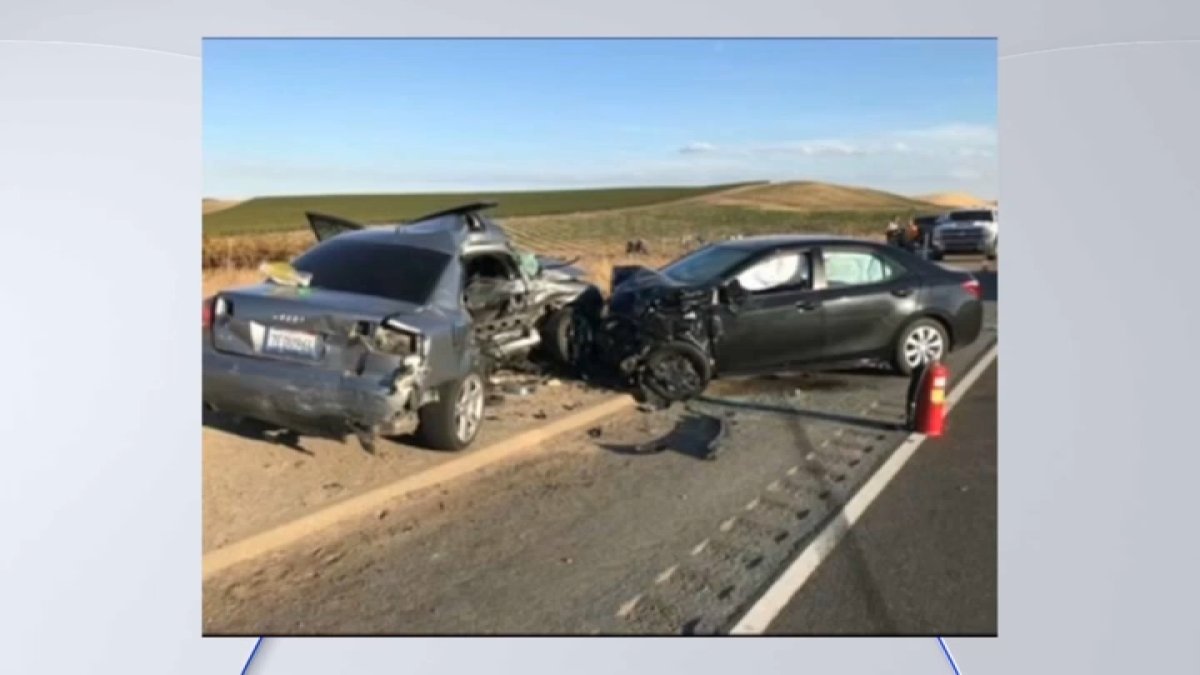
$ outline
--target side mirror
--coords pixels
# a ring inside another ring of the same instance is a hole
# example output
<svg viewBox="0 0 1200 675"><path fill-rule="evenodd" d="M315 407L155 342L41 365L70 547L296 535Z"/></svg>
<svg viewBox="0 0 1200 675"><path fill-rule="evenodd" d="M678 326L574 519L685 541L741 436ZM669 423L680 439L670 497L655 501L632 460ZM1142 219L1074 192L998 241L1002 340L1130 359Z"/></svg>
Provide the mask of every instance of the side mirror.
<svg viewBox="0 0 1200 675"><path fill-rule="evenodd" d="M721 286L720 293L721 300L732 307L736 307L742 304L748 296L748 292L736 278L728 281Z"/></svg>

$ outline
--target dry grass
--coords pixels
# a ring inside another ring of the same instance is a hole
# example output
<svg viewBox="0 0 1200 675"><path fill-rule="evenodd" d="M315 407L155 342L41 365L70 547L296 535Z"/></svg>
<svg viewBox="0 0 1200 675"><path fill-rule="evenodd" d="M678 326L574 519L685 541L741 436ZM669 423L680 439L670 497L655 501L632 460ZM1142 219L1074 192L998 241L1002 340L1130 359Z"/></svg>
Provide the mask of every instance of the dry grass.
<svg viewBox="0 0 1200 675"><path fill-rule="evenodd" d="M202 274L202 297L208 297L217 292L231 288L253 284L261 280L263 275L252 269L219 268L204 270Z"/></svg>
<svg viewBox="0 0 1200 675"><path fill-rule="evenodd" d="M635 264L657 267L700 245L697 235L711 242L736 235L779 233L822 233L872 237L880 237L888 214L879 210L779 211L706 203L685 203L622 211L504 219L499 221L517 245L547 255L573 261L587 272L590 281L607 290L612 266ZM205 293L259 280L257 269L262 262L292 259L315 243L310 230L246 235L205 237L201 243ZM856 189L818 184L787 184L786 188L820 200L808 202L825 206L831 190L843 199L856 198L871 201L877 196ZM634 256L624 253L627 240L643 239L648 253ZM749 187L737 190L738 198L768 188Z"/></svg>
<svg viewBox="0 0 1200 675"><path fill-rule="evenodd" d="M312 233L308 230L289 232L239 236L204 237L202 241L202 269L255 269L262 262L268 260L289 260L315 243Z"/></svg>
<svg viewBox="0 0 1200 675"><path fill-rule="evenodd" d="M224 200L212 198L204 198L202 201L202 214L207 215L227 209L242 203L242 200Z"/></svg>
<svg viewBox="0 0 1200 675"><path fill-rule="evenodd" d="M992 203L965 192L948 192L925 195L916 198L923 201L940 206L950 208L969 208L986 207Z"/></svg>

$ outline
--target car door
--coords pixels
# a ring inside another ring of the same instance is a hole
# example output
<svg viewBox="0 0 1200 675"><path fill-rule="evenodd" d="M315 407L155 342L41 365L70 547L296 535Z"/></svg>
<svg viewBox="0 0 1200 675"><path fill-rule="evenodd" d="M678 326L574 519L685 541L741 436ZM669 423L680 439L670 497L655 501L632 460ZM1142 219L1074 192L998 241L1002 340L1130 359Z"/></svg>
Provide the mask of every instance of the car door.
<svg viewBox="0 0 1200 675"><path fill-rule="evenodd" d="M772 251L756 259L731 275L744 291L744 296L734 303L723 299L721 309L723 335L715 350L718 371L725 374L750 373L772 369L791 362L807 360L819 354L823 347L823 311L818 292L813 290L812 257L807 249L793 248Z"/></svg>
<svg viewBox="0 0 1200 675"><path fill-rule="evenodd" d="M826 340L822 357L826 360L854 359L889 354L896 334L908 317L916 311L919 298L920 278L914 271L905 268L899 261L874 247L848 244L823 247L814 253L816 265L816 284L822 291L824 325Z"/></svg>

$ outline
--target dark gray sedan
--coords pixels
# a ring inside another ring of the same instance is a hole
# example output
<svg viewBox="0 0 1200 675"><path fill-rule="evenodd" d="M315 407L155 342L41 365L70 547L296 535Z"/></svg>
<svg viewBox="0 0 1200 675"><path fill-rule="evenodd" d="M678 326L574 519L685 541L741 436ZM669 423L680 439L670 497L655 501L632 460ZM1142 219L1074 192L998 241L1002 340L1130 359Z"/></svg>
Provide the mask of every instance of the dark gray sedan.
<svg viewBox="0 0 1200 675"><path fill-rule="evenodd" d="M206 407L275 424L301 432L342 437L354 433L369 451L377 436L415 432L426 445L442 449L461 449L475 439L482 421L487 371L511 359L522 358L548 340L551 353L562 351L569 303L590 286L565 266L550 267L514 248L503 231L480 212L493 204L469 204L404 223L369 228L332 216L308 214L319 243L290 264L275 267L274 277L256 285L222 292L204 302L203 355L203 399Z"/></svg>
<svg viewBox="0 0 1200 675"><path fill-rule="evenodd" d="M613 291L606 302L593 293L584 298L575 333L585 345L577 362L610 361L651 399L674 401L699 396L711 378L860 362L864 360L886 361L905 376L922 364L976 340L984 322L980 283L970 273L948 269L898 248L846 237L780 235L744 238L707 246L656 270L639 267L620 267L613 270Z"/></svg>

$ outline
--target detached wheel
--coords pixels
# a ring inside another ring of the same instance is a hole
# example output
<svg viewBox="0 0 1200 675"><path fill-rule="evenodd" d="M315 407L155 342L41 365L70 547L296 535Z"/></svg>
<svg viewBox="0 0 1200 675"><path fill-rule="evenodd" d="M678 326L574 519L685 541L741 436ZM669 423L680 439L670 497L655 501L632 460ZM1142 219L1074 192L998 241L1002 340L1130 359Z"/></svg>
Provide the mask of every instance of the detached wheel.
<svg viewBox="0 0 1200 675"><path fill-rule="evenodd" d="M434 449L455 451L463 449L472 443L477 435L482 423L485 394L483 378L478 372L473 370L462 379L448 383L441 388L438 401L426 405L418 411L419 421L417 436L422 443Z"/></svg>
<svg viewBox="0 0 1200 675"><path fill-rule="evenodd" d="M949 340L945 328L938 322L932 319L923 318L910 323L900 334L894 349L893 367L899 373L908 377L921 366L934 359L942 359L948 351Z"/></svg>

